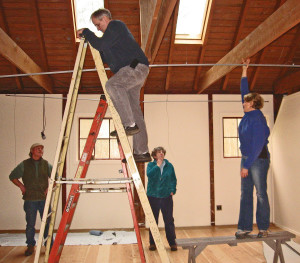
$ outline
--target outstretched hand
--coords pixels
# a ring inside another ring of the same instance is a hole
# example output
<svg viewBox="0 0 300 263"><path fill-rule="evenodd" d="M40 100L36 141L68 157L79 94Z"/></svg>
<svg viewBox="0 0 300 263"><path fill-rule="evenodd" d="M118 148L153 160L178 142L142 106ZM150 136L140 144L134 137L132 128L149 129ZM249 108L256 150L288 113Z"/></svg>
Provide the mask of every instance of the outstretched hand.
<svg viewBox="0 0 300 263"><path fill-rule="evenodd" d="M243 58L242 62L243 66L242 75L242 77L247 77L247 71L250 61L250 60L248 57L245 61Z"/></svg>
<svg viewBox="0 0 300 263"><path fill-rule="evenodd" d="M245 59L247 60L244 59L242 60L243 68L248 68L248 67L250 63L250 58Z"/></svg>

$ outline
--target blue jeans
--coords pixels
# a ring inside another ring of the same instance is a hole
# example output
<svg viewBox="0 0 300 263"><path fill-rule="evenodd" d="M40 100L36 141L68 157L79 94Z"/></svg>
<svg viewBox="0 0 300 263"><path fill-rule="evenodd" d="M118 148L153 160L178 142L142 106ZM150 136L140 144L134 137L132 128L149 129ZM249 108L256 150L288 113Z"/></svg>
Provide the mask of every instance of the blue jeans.
<svg viewBox="0 0 300 263"><path fill-rule="evenodd" d="M157 224L158 224L159 212L162 211L163 219L164 220L166 236L169 244L171 246L176 244L175 240L176 238L174 221L173 214L173 202L172 195L168 196L170 197L163 198L159 198L148 196L148 199L155 219ZM150 230L149 235L149 241L151 245L154 244L153 236L152 235Z"/></svg>
<svg viewBox="0 0 300 263"><path fill-rule="evenodd" d="M41 201L31 201L25 200L24 203L24 210L26 214L26 224L27 222L26 229L26 240L27 246L35 246L36 242L34 237L35 235L35 226L37 213L38 211L42 220L45 203L45 200ZM44 238L47 238L48 234L49 226L49 217L47 224L46 223L44 234Z"/></svg>
<svg viewBox="0 0 300 263"><path fill-rule="evenodd" d="M270 209L268 197L267 192L267 175L270 163L269 159L260 159L255 160L251 167L248 170L248 176L244 178L241 178L241 189L240 212L238 225L238 229L250 231L254 230L253 229L253 187L255 186L256 189L257 201L256 219L258 228L260 230L266 230L269 228L270 218ZM243 164L247 157L243 157L241 161L241 167L243 167Z"/></svg>

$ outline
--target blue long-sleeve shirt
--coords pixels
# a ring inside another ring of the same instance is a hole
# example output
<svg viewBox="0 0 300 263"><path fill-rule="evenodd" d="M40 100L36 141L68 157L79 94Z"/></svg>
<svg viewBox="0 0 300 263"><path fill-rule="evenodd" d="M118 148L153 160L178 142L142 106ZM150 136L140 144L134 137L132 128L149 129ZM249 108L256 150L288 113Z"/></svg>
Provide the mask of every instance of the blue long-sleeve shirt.
<svg viewBox="0 0 300 263"><path fill-rule="evenodd" d="M139 62L148 66L149 64L148 60L144 53L125 24L121 21L117 20L111 20L108 25L102 37L97 37L93 32L88 29L84 29L82 33L91 45L100 52L103 62L108 64L112 72L117 73L121 67L130 65L133 60L137 59Z"/></svg>
<svg viewBox="0 0 300 263"><path fill-rule="evenodd" d="M264 146L268 145L268 138L270 134L269 128L267 125L266 120L263 114L260 110L257 109L249 112L246 112L241 121L239 126L239 130L240 148L242 155L247 157L244 163L244 168L249 169L253 163L259 156ZM244 104L244 96L249 93L248 82L247 77L243 77L241 80L241 87L240 85L241 91L242 101Z"/></svg>
<svg viewBox="0 0 300 263"><path fill-rule="evenodd" d="M147 170L148 181L147 190L147 195L153 197L159 198L163 198L168 197L171 193L175 194L176 193L176 189L177 181L174 168L173 166L168 160L164 159L165 164L162 169L158 166L156 160L152 162L148 163Z"/></svg>

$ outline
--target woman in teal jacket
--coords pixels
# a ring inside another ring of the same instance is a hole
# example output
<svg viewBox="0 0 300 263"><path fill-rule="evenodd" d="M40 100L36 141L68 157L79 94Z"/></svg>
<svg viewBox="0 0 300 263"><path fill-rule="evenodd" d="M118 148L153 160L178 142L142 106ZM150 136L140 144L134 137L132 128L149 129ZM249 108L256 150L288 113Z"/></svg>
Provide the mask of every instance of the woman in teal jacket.
<svg viewBox="0 0 300 263"><path fill-rule="evenodd" d="M148 184L147 187L147 194L149 201L151 207L157 224L160 210L162 211L163 218L165 226L165 230L167 239L172 251L177 251L177 246L175 240L176 238L174 221L173 214L173 200L172 196L176 193L176 189L177 181L174 168L172 164L168 160L164 159L166 151L163 147L155 147L150 155L154 158L154 161L149 163L147 167ZM149 238L150 242L149 250L157 250L150 230Z"/></svg>

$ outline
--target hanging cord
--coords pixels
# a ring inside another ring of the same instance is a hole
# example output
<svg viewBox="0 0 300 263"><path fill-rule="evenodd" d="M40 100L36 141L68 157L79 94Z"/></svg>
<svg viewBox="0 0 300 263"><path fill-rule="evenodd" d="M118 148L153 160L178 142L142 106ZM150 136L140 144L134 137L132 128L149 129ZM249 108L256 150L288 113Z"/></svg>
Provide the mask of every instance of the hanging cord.
<svg viewBox="0 0 300 263"><path fill-rule="evenodd" d="M41 136L44 141L46 138L44 131L45 131L46 126L46 122L45 107L45 94L43 94L43 129L41 133Z"/></svg>
<svg viewBox="0 0 300 263"><path fill-rule="evenodd" d="M14 143L15 157L14 155L15 159L15 167L16 165L16 161L17 159L16 154L17 148L16 133L16 99L17 99L15 96L14 105L14 114L13 112L14 116L14 120L13 124L14 128L13 127L14 131Z"/></svg>

